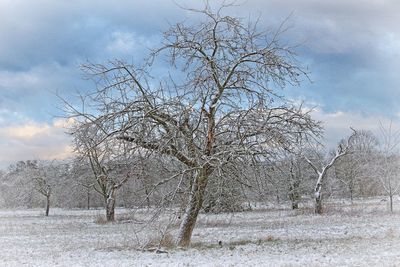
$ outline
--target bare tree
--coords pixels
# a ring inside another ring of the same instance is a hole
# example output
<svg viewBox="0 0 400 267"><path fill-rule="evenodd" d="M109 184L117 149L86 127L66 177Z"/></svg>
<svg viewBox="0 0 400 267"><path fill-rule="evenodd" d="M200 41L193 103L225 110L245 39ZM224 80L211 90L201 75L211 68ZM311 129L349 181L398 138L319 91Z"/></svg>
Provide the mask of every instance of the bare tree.
<svg viewBox="0 0 400 267"><path fill-rule="evenodd" d="M298 209L299 207L299 202L301 198L301 195L300 186L303 179L303 174L304 170L302 168L302 158L296 155L294 155L289 158L290 163L289 164L289 175L287 175L288 179L288 193L289 199L291 202L292 209Z"/></svg>
<svg viewBox="0 0 400 267"><path fill-rule="evenodd" d="M378 140L372 132L364 130L357 130L357 134L352 138L351 143L350 153L339 159L335 165L335 176L348 190L350 197L351 203L353 203L353 198L356 193L360 194L360 188L364 188L368 182L368 176L371 176L375 164L371 164L371 162L376 162Z"/></svg>
<svg viewBox="0 0 400 267"><path fill-rule="evenodd" d="M79 156L75 158L74 159L72 163L71 174L72 178L73 176L73 181L71 181L75 186L83 188L85 192L86 198L86 209L89 210L91 206L91 198L94 184L93 183L93 173L87 163L87 159L82 160L82 156Z"/></svg>
<svg viewBox="0 0 400 267"><path fill-rule="evenodd" d="M321 167L319 167L315 164L306 156L304 156L305 159L309 164L317 175L317 179L316 184L314 189L315 205L315 213L322 214L323 210L322 203L322 190L324 181L326 178L328 170L333 166L338 159L349 153L349 149L352 139L356 134L355 130L354 133L344 141L340 142L336 150L330 160L325 164L321 162Z"/></svg>
<svg viewBox="0 0 400 267"><path fill-rule="evenodd" d="M117 192L132 175L132 169L135 166L131 160L131 153L126 150L125 144L121 143L117 144L112 140L108 140L103 142L99 142L97 130L92 127L83 127L80 125L75 125L75 130L73 130L73 136L75 143L76 152L80 154L82 160L88 162L89 165L92 171L92 176L95 180L90 183L85 183L84 185L87 189L92 188L103 197L106 210L106 220L110 222L115 220L115 209Z"/></svg>
<svg viewBox="0 0 400 267"><path fill-rule="evenodd" d="M46 198L45 216L49 216L50 204L50 199L52 195L52 186L50 180L54 180L56 174L53 166L53 162L48 162L28 161L27 167L25 170L25 175L29 176L29 178L32 182L34 190L36 191Z"/></svg>
<svg viewBox="0 0 400 267"><path fill-rule="evenodd" d="M400 143L400 130L394 128L391 121L390 124L386 127L380 122L381 138L381 150L380 157L378 157L377 172L378 177L385 192L389 198L390 211L393 212L393 199L394 195L398 193L400 188L400 180L398 177L400 163L400 159L398 147Z"/></svg>
<svg viewBox="0 0 400 267"><path fill-rule="evenodd" d="M44 178L44 177L39 176L34 178L35 184L35 190L39 192L41 194L46 197L46 205L45 216L47 216L49 215L50 203L51 190L51 186L48 184Z"/></svg>
<svg viewBox="0 0 400 267"><path fill-rule="evenodd" d="M306 74L296 59L294 48L280 43L280 35L286 30L283 25L276 31L260 31L257 24L222 14L224 7L214 12L208 3L203 10L190 10L205 17L205 21L193 26L180 23L172 26L164 33L163 46L151 54L151 58L144 67L138 67L119 61L113 61L106 64L86 64L82 66L86 74L96 82L97 88L94 92L82 97L83 108L69 105L70 116L75 118L82 127L96 127L101 135L100 140L114 139L130 143L134 147L169 157L180 164L188 179L178 175L166 179L164 184L177 177L181 178L181 182L177 182L177 192L186 192L187 197L185 211L181 222L177 240L178 246L188 246L210 179L219 179L219 173L236 159L249 157L262 158L281 149L289 149L298 138L315 135L320 131L319 123L312 120L308 110L301 106L297 106L278 94L275 88L284 87L288 84L297 85ZM153 63L167 58L175 71L157 79L149 75Z"/></svg>

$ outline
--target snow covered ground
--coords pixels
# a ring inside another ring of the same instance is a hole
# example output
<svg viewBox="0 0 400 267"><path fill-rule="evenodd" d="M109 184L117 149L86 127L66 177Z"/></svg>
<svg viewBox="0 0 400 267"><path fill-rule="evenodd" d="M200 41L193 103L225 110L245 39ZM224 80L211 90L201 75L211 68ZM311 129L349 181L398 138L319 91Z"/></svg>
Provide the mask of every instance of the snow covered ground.
<svg viewBox="0 0 400 267"><path fill-rule="evenodd" d="M324 216L313 215L310 208L293 211L284 206L258 206L255 210L233 214L207 215L202 214L194 231L192 240L193 246L189 249L166 248L167 253L160 254L140 250L140 246L147 240L158 235L166 220L149 225L136 223L147 216L145 210L133 213L129 210L117 209L117 217L125 219L111 224L97 223L104 210L70 210L52 209L49 218L43 217L43 210L0 210L0 266L7 266L400 266L400 213L389 214L386 202L378 199L358 200L352 205L336 201L328 204ZM172 236L176 233L177 223L173 223L171 229Z"/></svg>

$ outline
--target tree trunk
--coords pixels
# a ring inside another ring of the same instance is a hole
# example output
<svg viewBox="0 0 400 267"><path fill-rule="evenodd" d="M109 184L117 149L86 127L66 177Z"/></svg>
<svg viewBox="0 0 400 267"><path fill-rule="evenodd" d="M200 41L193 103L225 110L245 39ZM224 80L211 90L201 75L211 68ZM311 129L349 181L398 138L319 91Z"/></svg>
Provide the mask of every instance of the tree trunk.
<svg viewBox="0 0 400 267"><path fill-rule="evenodd" d="M322 206L322 198L320 197L316 197L315 209L315 213L318 214L322 214L323 211Z"/></svg>
<svg viewBox="0 0 400 267"><path fill-rule="evenodd" d="M291 201L292 205L292 209L298 209L298 203L300 199L299 187L300 185L300 180L301 173L299 169L298 171L298 175L295 171L295 164L293 158L291 161L289 181L289 198Z"/></svg>
<svg viewBox="0 0 400 267"><path fill-rule="evenodd" d="M389 195L390 203L390 210L393 214L393 195L391 194Z"/></svg>
<svg viewBox="0 0 400 267"><path fill-rule="evenodd" d="M90 191L88 187L87 192L87 210L91 209L90 208Z"/></svg>
<svg viewBox="0 0 400 267"><path fill-rule="evenodd" d="M315 189L315 213L318 214L322 214L323 210L322 205L322 196L321 191L322 187L321 184L318 184Z"/></svg>
<svg viewBox="0 0 400 267"><path fill-rule="evenodd" d="M291 201L292 205L292 209L298 209L299 206L298 203L301 197L300 198L299 187L299 182L297 181L293 183L291 183L289 188L290 192L289 194L289 198Z"/></svg>
<svg viewBox="0 0 400 267"><path fill-rule="evenodd" d="M146 201L147 205L147 209L150 209L151 205L150 201L150 197L148 191L147 186L145 186Z"/></svg>
<svg viewBox="0 0 400 267"><path fill-rule="evenodd" d="M280 204L280 198L279 193L279 189L276 189L276 194L277 204Z"/></svg>
<svg viewBox="0 0 400 267"><path fill-rule="evenodd" d="M353 189L351 186L350 191L351 206L352 204L353 206Z"/></svg>
<svg viewBox="0 0 400 267"><path fill-rule="evenodd" d="M50 195L47 195L46 198L46 209L45 216L48 216L49 215L50 201Z"/></svg>
<svg viewBox="0 0 400 267"><path fill-rule="evenodd" d="M291 192L289 195L289 199L291 200L292 208L293 209L298 209L298 195L297 197L295 192Z"/></svg>
<svg viewBox="0 0 400 267"><path fill-rule="evenodd" d="M183 247L188 247L190 244L192 233L196 223L198 215L203 203L205 190L208 180L208 175L206 170L202 170L195 178L192 184L188 202L180 227L178 236L177 241L177 245Z"/></svg>
<svg viewBox="0 0 400 267"><path fill-rule="evenodd" d="M116 194L116 190L114 189L112 189L107 199L106 204L106 218L107 222L111 222L115 220L115 205L116 201L115 200Z"/></svg>

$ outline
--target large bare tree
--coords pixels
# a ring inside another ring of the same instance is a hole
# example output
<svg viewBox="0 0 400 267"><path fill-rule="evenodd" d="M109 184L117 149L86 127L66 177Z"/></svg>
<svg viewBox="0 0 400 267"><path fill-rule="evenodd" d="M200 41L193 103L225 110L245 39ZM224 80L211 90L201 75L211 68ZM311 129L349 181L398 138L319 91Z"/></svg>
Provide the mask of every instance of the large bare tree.
<svg viewBox="0 0 400 267"><path fill-rule="evenodd" d="M207 3L204 9L191 11L202 15L203 21L193 25L179 23L170 27L164 34L161 48L152 52L149 60L141 67L118 61L111 61L106 64L94 64L90 63L83 65L84 72L95 81L97 87L95 91L82 97L83 107L69 106L70 115L83 127L97 127L102 134L102 140L113 138L125 142L131 143L133 147L164 155L180 163L186 175L173 177L189 177L188 179L177 183L179 190L187 193L186 207L181 222L177 240L178 246L188 246L200 210L203 204L205 192L210 179L219 179L223 169L236 160L247 157L264 158L281 149L288 149L299 139L319 133L319 124L311 118L308 110L291 102L280 95L279 90L287 85L299 85L302 79L307 79L307 74L296 59L294 48L280 42L281 35L286 29L283 25L274 31L261 31L258 24L223 14L226 6L214 12ZM151 75L152 67L166 60L170 64L171 72ZM170 180L166 176L165 183Z"/></svg>

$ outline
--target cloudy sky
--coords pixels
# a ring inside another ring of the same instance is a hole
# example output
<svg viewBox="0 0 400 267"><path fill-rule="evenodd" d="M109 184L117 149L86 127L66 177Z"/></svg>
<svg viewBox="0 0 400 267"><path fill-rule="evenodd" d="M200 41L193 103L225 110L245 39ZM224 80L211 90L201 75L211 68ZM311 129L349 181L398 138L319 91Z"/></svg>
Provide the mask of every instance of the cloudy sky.
<svg viewBox="0 0 400 267"><path fill-rule="evenodd" d="M47 159L67 157L70 152L68 137L64 133L64 122L59 117L61 104L56 95L68 96L78 91L88 89L93 85L83 79L78 67L80 63L87 61L104 62L109 59L123 59L139 63L149 47L155 47L160 41L160 33L174 22L194 19L192 14L181 9L171 0L72 0L31 0L0 0L0 168L16 160L42 158ZM387 123L391 120L398 124L400 112L400 18L400 0L267 0L247 0L240 6L227 10L232 14L243 17L260 17L260 25L267 28L276 27L290 15L289 23L291 27L284 38L292 44L303 44L298 48L299 58L310 71L312 82L304 82L300 88L288 88L285 92L289 97L298 100L305 100L308 105L315 107L315 118L325 122L327 143L335 143L340 137L349 133L349 127L377 130L380 121ZM178 3L196 7L201 1L177 1Z"/></svg>

